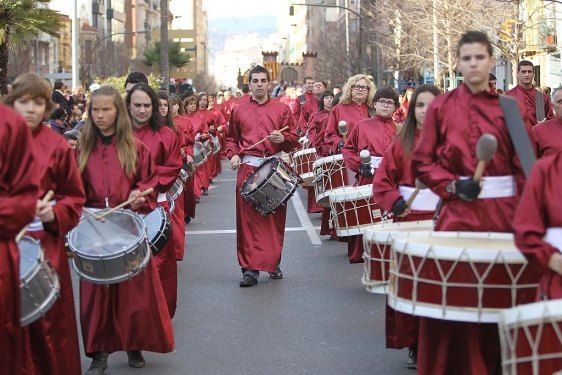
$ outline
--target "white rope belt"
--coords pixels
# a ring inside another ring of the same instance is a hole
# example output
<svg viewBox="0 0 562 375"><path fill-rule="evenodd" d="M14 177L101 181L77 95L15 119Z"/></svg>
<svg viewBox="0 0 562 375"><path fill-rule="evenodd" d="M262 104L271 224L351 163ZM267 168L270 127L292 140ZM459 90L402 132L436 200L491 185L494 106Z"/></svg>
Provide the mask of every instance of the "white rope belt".
<svg viewBox="0 0 562 375"><path fill-rule="evenodd" d="M514 175L509 175L505 176L487 176L482 178L482 186L481 191L477 198L481 199L498 198L512 197L516 195L516 183ZM461 177L461 179L468 179L468 177Z"/></svg>
<svg viewBox="0 0 562 375"><path fill-rule="evenodd" d="M546 234L544 238L544 241L548 243L554 247L558 249L559 252L562 252L562 227L551 227L546 230Z"/></svg>

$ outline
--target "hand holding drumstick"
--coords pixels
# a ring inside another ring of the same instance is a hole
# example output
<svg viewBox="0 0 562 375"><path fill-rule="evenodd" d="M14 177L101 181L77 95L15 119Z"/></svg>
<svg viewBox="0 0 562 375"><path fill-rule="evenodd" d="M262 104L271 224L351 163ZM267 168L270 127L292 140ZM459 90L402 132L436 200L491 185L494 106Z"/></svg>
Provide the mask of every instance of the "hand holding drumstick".
<svg viewBox="0 0 562 375"><path fill-rule="evenodd" d="M270 134L254 144L248 147L241 150L240 153L250 150L254 148L267 140L269 140L274 143L278 144L283 142L285 138L282 132L283 132L289 129L289 126L286 126L281 129L277 130L273 130ZM239 155L234 155L230 161L230 165L233 170L237 170L241 163L241 159Z"/></svg>
<svg viewBox="0 0 562 375"><path fill-rule="evenodd" d="M38 215L40 211L41 212L43 213L48 210L44 207L47 205L51 206L49 202L54 194L54 190L49 190L43 198L42 200L38 201L37 206L37 213ZM29 226L29 224L20 230L15 239L16 242L18 242L22 239L26 232ZM51 222L54 218L53 214L53 219L51 219ZM52 210L51 208L51 212L52 214Z"/></svg>
<svg viewBox="0 0 562 375"><path fill-rule="evenodd" d="M154 190L153 188L149 188L142 192L138 190L132 191L129 196L130 198L126 201L100 214L95 216L96 220L100 220L115 211L125 207L130 204L132 209L140 208L144 202L145 201L144 196L145 196L153 192ZM132 205L134 204L137 206L136 208Z"/></svg>

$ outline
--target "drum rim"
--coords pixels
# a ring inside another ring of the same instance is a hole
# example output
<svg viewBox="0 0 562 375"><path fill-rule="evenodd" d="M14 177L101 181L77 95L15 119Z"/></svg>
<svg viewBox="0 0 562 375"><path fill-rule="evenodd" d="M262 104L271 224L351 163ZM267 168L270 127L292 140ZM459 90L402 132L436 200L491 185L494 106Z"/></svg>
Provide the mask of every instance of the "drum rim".
<svg viewBox="0 0 562 375"><path fill-rule="evenodd" d="M300 150L293 153L293 158L299 157L299 156L308 154L317 153L317 152L316 148L307 148Z"/></svg>
<svg viewBox="0 0 562 375"><path fill-rule="evenodd" d="M249 195L253 192L260 189L271 177L276 168L271 168L271 169L266 178L261 181L256 187L248 191L245 191L245 187L248 185L249 177L253 175L254 173L258 171L258 169L267 164L272 163L276 163L277 168L280 164L280 162L278 158L272 157L273 158L268 158L263 161L258 167L255 167L255 169L248 177L240 189L241 194Z"/></svg>
<svg viewBox="0 0 562 375"><path fill-rule="evenodd" d="M367 185L351 186L345 186L330 190L331 194L329 196L330 202L346 202L354 200L358 198L364 199L368 199L372 198L372 184ZM359 193L366 191L371 195L359 197ZM345 200L342 198L346 198Z"/></svg>
<svg viewBox="0 0 562 375"><path fill-rule="evenodd" d="M43 270L53 276L53 287L47 297L40 306L38 306L31 312L24 316L23 306L21 312L20 323L22 327L26 326L34 322L46 314L46 313L58 299L60 296L60 281L56 270L47 262L44 260L38 263L39 267L34 268L33 276L36 276L39 272ZM20 294L24 286L21 279L20 281ZM30 281L34 279L33 277Z"/></svg>
<svg viewBox="0 0 562 375"><path fill-rule="evenodd" d="M532 302L533 303L519 305L502 311L501 314L500 324L510 328L514 328L523 323L528 324L541 321L545 316L545 311L555 311L559 312L562 311L562 299L555 299L551 300ZM562 322L562 316L555 321Z"/></svg>
<svg viewBox="0 0 562 375"><path fill-rule="evenodd" d="M332 163L340 161L344 162L343 161L343 155L341 154L335 154L337 155L332 155L320 158L319 158L314 162L313 167L317 167L323 164ZM325 159L329 159L330 160L325 160Z"/></svg>
<svg viewBox="0 0 562 375"><path fill-rule="evenodd" d="M374 243L382 243L380 242L390 243L393 236L402 237L407 235L407 233L416 232L432 232L434 227L432 220L422 220L424 221L400 222L396 222L386 223L382 222L373 225L369 228L365 229L363 233L363 237ZM399 226L394 227L390 227L391 224L406 224L408 223L420 223L417 225L403 225L401 231ZM431 227L425 225L431 223ZM386 236L386 239L381 236ZM386 225L386 228L382 227Z"/></svg>

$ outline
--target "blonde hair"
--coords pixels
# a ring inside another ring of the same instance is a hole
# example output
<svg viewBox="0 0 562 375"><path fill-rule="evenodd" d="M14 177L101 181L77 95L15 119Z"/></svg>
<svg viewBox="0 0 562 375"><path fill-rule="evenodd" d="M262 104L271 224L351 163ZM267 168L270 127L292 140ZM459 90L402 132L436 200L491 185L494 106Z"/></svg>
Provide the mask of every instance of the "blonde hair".
<svg viewBox="0 0 562 375"><path fill-rule="evenodd" d="M54 108L54 104L51 99L52 95L52 91L48 82L44 79L33 73L25 73L16 78L13 84L11 93L4 98L4 103L12 108L14 103L18 99L29 94L30 99L43 98L46 104L43 122L49 116Z"/></svg>
<svg viewBox="0 0 562 375"><path fill-rule="evenodd" d="M358 74L349 78L342 90L342 95L338 103L350 104L352 102L352 98L351 94L352 90L352 86L356 84L360 80L362 79L366 81L369 88L368 96L365 102L367 106L371 107L374 96L377 89L375 85L367 75L362 74Z"/></svg>
<svg viewBox="0 0 562 375"><path fill-rule="evenodd" d="M91 110L93 99L100 96L108 96L113 98L113 104L117 110L115 139L119 161L122 168L129 177L133 177L136 172L136 167L138 156L137 151L136 139L133 133L132 124L128 115L124 100L118 90L111 86L103 86L92 94L87 110L88 116L82 132L80 141L81 145L81 151L78 160L79 172L83 172L87 164L89 158L95 146L99 132L98 128L95 126Z"/></svg>

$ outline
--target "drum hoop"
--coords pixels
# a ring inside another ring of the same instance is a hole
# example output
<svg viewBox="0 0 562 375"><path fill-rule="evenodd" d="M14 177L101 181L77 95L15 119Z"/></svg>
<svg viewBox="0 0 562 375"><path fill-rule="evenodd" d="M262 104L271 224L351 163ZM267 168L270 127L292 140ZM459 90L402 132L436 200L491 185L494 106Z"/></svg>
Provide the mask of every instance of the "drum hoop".
<svg viewBox="0 0 562 375"><path fill-rule="evenodd" d="M20 323L22 327L26 326L34 322L46 314L46 313L57 300L60 296L60 283L58 275L55 269L47 262L43 261L39 263L39 267L36 267L36 272L34 272L34 276L38 274L41 270L53 277L48 281L52 281L52 288L50 292L41 305L36 307L31 313L25 316L21 316ZM22 285L20 281L20 288L22 288Z"/></svg>
<svg viewBox="0 0 562 375"><path fill-rule="evenodd" d="M300 156L309 154L313 154L317 153L316 149L314 148L307 148L295 152L294 154L293 152L293 158L296 158Z"/></svg>
<svg viewBox="0 0 562 375"><path fill-rule="evenodd" d="M338 155L333 155L325 157L319 158L315 161L313 165L315 168L321 165L331 163L335 163L339 161L343 162L343 155L341 154L336 154Z"/></svg>
<svg viewBox="0 0 562 375"><path fill-rule="evenodd" d="M352 186L346 186L330 190L330 202L339 203L353 201L360 199L372 199L372 185L368 185ZM365 195L361 193L368 192L369 194Z"/></svg>
<svg viewBox="0 0 562 375"><path fill-rule="evenodd" d="M502 311L501 315L500 324L508 327L517 326L518 324L531 325L538 324L547 316L553 317L553 321L562 321L562 316L554 318L557 315L546 315L547 312L555 312L559 314L562 310L562 300L557 299L553 300L534 302L529 304L521 305L508 309Z"/></svg>

